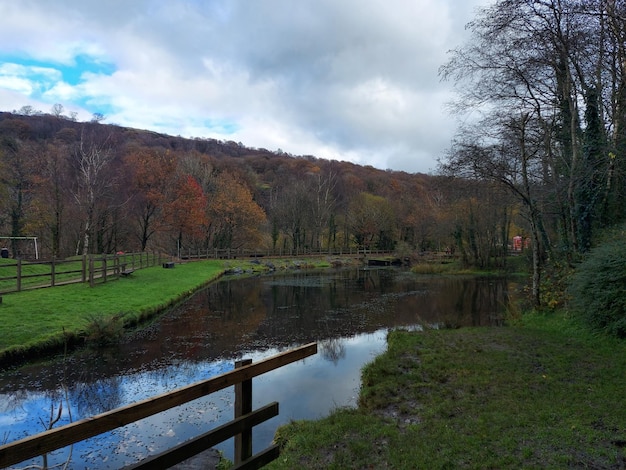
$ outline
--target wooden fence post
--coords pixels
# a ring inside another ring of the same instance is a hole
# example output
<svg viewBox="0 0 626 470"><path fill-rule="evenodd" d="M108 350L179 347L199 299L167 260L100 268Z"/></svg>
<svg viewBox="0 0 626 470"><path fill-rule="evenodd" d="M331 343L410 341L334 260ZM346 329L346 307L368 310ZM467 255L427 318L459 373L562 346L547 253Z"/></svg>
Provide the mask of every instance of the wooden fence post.
<svg viewBox="0 0 626 470"><path fill-rule="evenodd" d="M241 382L235 385L235 419L252 412L252 378ZM235 436L234 447L234 451L235 465L240 464L252 456L252 429L250 428ZM252 364L252 359L246 359L235 362L235 369Z"/></svg>
<svg viewBox="0 0 626 470"><path fill-rule="evenodd" d="M21 291L22 271L22 264L21 259L18 259L17 262L17 292L19 292Z"/></svg>
<svg viewBox="0 0 626 470"><path fill-rule="evenodd" d="M90 287L94 287L94 269L95 269L93 257L91 254L89 257L89 281Z"/></svg>
<svg viewBox="0 0 626 470"><path fill-rule="evenodd" d="M51 287L54 287L55 285L55 258L53 255L51 263Z"/></svg>

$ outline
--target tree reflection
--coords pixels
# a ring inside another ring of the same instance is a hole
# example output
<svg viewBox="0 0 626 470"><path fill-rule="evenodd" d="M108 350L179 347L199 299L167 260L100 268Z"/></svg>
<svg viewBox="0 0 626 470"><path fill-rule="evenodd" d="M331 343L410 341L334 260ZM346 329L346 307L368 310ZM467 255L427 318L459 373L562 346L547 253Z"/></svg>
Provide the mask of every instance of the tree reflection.
<svg viewBox="0 0 626 470"><path fill-rule="evenodd" d="M122 380L122 376L117 376L99 380L89 383L77 383L71 391L71 400L75 405L79 415L84 417L98 414L120 407L122 403L122 394L121 390Z"/></svg>
<svg viewBox="0 0 626 470"><path fill-rule="evenodd" d="M345 357L345 346L344 342L342 338L332 338L320 342L318 345L318 349L321 355L324 359L333 362L335 365L341 359Z"/></svg>

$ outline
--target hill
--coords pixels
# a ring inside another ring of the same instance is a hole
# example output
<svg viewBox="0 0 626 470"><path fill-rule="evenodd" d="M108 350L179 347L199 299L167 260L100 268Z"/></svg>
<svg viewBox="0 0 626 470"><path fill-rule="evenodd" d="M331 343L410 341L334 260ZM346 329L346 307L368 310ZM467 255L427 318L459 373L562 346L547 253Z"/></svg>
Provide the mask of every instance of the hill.
<svg viewBox="0 0 626 470"><path fill-rule="evenodd" d="M270 250L283 253L301 253L305 251L337 251L357 247L407 252L431 250L459 250L464 256L488 264L505 253L509 235L489 213L501 213L511 206L509 199L482 184L438 176L383 170L342 161L329 161L309 155L299 156L248 147L236 142L173 136L97 122L78 122L66 117L46 114L25 115L0 112L0 234L7 237L38 236L43 257L119 251L157 250L171 253L229 249ZM11 256L29 256L28 244L11 239Z"/></svg>

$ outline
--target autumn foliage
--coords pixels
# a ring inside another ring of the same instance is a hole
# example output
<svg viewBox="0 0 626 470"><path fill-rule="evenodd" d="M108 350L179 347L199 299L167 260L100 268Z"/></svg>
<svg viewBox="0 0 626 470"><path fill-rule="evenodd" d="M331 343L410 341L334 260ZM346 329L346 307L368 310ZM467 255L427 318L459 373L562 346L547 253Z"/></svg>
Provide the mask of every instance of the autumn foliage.
<svg viewBox="0 0 626 470"><path fill-rule="evenodd" d="M486 213L507 211L508 201L490 200L489 205L475 204L469 214L458 185L434 176L380 170L340 161L327 161L310 156L298 157L211 139L187 139L97 123L81 123L59 116L40 114L25 116L0 112L0 231L2 236L38 236L42 256L66 257L73 254L149 250L173 254L242 249L261 252L273 250L280 253L333 252L358 248L393 250L399 242L415 251L440 250L455 246L470 253L473 246L464 236L473 233L490 234L485 260L493 260L493 254L508 242L497 232L480 225L492 223ZM11 254L29 256L27 245L14 243Z"/></svg>

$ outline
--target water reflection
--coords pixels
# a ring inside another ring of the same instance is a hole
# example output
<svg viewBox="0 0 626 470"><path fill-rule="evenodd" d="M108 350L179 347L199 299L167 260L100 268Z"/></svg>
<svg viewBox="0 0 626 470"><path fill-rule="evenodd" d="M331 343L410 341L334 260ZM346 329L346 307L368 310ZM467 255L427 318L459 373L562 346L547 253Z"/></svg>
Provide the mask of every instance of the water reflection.
<svg viewBox="0 0 626 470"><path fill-rule="evenodd" d="M346 352L345 341L341 338L332 338L320 342L318 345L318 353L322 355L323 358L337 365L338 361L345 358Z"/></svg>
<svg viewBox="0 0 626 470"><path fill-rule="evenodd" d="M242 279L226 279L199 292L148 327L138 331L117 347L98 351L85 350L66 358L44 364L34 364L0 374L0 440L9 442L44 430L42 426L66 395L62 383L67 387L69 407L64 404L61 424L97 414L205 379L232 369L234 360L247 357L257 360L307 342L318 341L318 355L269 373L254 380L255 408L276 400L280 402L281 415L254 429L255 452L270 442L277 426L291 419L319 418L337 406L355 406L362 366L383 350L388 329L426 324L467 325L497 325L508 303L509 282L501 279L443 278L418 278L405 271L393 269L360 269L328 272L297 272L282 276ZM221 392L76 445L72 457L75 468L118 468L232 419L232 389ZM50 462L62 462L69 451L63 450L50 457ZM221 447L230 456L232 447L227 443Z"/></svg>

